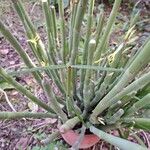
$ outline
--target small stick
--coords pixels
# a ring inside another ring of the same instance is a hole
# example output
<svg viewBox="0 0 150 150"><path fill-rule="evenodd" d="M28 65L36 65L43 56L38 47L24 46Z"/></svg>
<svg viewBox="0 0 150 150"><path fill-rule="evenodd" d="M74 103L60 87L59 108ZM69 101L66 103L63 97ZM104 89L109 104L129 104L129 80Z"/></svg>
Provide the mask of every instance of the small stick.
<svg viewBox="0 0 150 150"><path fill-rule="evenodd" d="M11 109L15 112L17 112L11 103L5 91L0 88L0 93L1 91L4 95L7 102Z"/></svg>

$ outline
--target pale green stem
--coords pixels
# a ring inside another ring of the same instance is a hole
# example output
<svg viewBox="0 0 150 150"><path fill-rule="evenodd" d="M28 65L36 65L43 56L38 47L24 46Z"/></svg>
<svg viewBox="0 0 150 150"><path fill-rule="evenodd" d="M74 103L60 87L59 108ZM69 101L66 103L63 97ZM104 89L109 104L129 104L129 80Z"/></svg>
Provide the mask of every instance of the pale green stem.
<svg viewBox="0 0 150 150"><path fill-rule="evenodd" d="M144 67L150 62L150 49L149 51L150 43L150 39L149 42L147 42L143 49L142 49L134 60L126 70L119 81L118 82L112 89L99 103L95 108L93 111L92 116L91 114L91 119L96 119L96 117L108 107L112 104L111 99L118 93L126 86L134 79L136 74ZM148 74L147 74L143 77L147 76L149 78L150 75ZM131 83L130 87L132 85ZM109 103L109 105L106 104Z"/></svg>
<svg viewBox="0 0 150 150"><path fill-rule="evenodd" d="M82 65L86 65L88 60L87 59L88 53L88 49L91 35L92 21L93 17L93 13L95 0L91 0L89 4L88 16L87 23L87 27L86 31L87 31L86 33L84 46L83 51ZM80 81L80 89L79 87L81 95L83 96L83 92L82 94L84 86L85 74L85 70L81 70ZM95 48L94 50L93 48L93 54L94 52Z"/></svg>
<svg viewBox="0 0 150 150"><path fill-rule="evenodd" d="M98 25L97 26L96 31L94 37L95 35L96 43L96 48L99 42L99 40L102 34L101 35L104 23L104 11L102 8L101 11L99 15Z"/></svg>
<svg viewBox="0 0 150 150"><path fill-rule="evenodd" d="M50 13L51 11L52 21L51 21L53 24L53 30L54 34L53 32L54 36L54 48L56 51L56 56L60 59L61 59L60 50L59 52L58 45L58 35L57 24L56 11L54 6L51 6L50 9L51 10Z"/></svg>
<svg viewBox="0 0 150 150"><path fill-rule="evenodd" d="M107 24L103 35L100 43L98 46L96 51L94 55L94 61L96 61L100 59L101 55L101 54L104 50L105 46L107 40L110 35L111 30L113 25L114 24L117 13L120 6L121 0L115 0L114 5L109 18Z"/></svg>
<svg viewBox="0 0 150 150"><path fill-rule="evenodd" d="M48 0L44 0L42 1L43 3L43 10L45 15L46 25L47 32L48 36L48 46L49 52L46 53L48 53L49 63L50 64L56 64L55 60L54 51L54 46L55 38L53 38L53 35L52 37L54 31L52 30L55 30L51 28L55 25L52 25L51 21L52 21L49 8L47 1ZM46 73L49 74L56 83L61 92L61 93L65 95L65 91L63 86L60 80L59 75L56 69L55 71L53 70Z"/></svg>
<svg viewBox="0 0 150 150"><path fill-rule="evenodd" d="M53 33L52 26L53 28L52 21L50 13L50 10L48 4L48 2L44 0L42 2L42 3L44 14L45 15L46 27L48 38L48 47L49 51L47 53L49 60L49 64L56 64L54 53L54 44L53 37Z"/></svg>
<svg viewBox="0 0 150 150"><path fill-rule="evenodd" d="M129 27L130 27L134 26L137 22L140 16L141 11L139 10L135 15L135 17L134 15L132 19L131 19Z"/></svg>
<svg viewBox="0 0 150 150"><path fill-rule="evenodd" d="M112 114L114 115L112 116L108 119L106 119L107 124L113 124L117 122L121 117L124 113L124 110L123 109L119 109L116 113Z"/></svg>
<svg viewBox="0 0 150 150"><path fill-rule="evenodd" d="M34 25L33 25L31 20L24 8L22 2L19 0L15 1L17 0L12 0L13 3L15 8L19 7L18 8L20 9L16 9L17 12L23 24L24 24L26 20L26 22L33 35L33 39L34 38L38 37L38 40L36 40L36 44L37 44L35 48L36 48L37 52L36 50L38 56L41 60L42 61L46 63L47 61L47 57L44 45L41 40L38 34L37 33L35 27L34 29Z"/></svg>
<svg viewBox="0 0 150 150"><path fill-rule="evenodd" d="M60 31L61 29L61 40L62 48L61 52L62 60L65 65L66 61L66 59L65 61L66 57L66 38L65 29L65 25L64 10L64 4L63 0L58 0L59 9L59 13L61 25Z"/></svg>
<svg viewBox="0 0 150 150"><path fill-rule="evenodd" d="M14 86L14 88L23 94L27 97L30 98L28 99L32 101L43 108L49 112L52 112L53 114L54 111L39 99L36 97L31 93L24 87L19 83L13 79L10 75L8 75L4 69L0 67L0 76L1 76L10 84Z"/></svg>
<svg viewBox="0 0 150 150"><path fill-rule="evenodd" d="M90 129L90 131L102 139L111 144L116 146L122 150L127 150L131 149L138 150L147 150L147 148L145 148L140 145L136 144L124 139L117 137L102 131L98 129L93 126L91 126Z"/></svg>
<svg viewBox="0 0 150 150"><path fill-rule="evenodd" d="M73 31L75 23L75 19L77 10L77 4L75 4L77 3L73 4L72 8L71 17L70 23L69 34L69 58L71 55L71 53L73 41Z"/></svg>
<svg viewBox="0 0 150 150"><path fill-rule="evenodd" d="M73 128L76 124L80 122L80 119L77 117L75 117L70 119L62 125L59 130L60 130L61 133L64 133Z"/></svg>
<svg viewBox="0 0 150 150"><path fill-rule="evenodd" d="M22 12L20 7L18 5L16 1L12 0L13 4L13 5L15 9L18 14L18 15L20 18L23 24L26 31L26 32L28 39L32 39L35 38L36 35L33 35L31 30L28 25L26 20ZM35 47L34 43L30 42L28 42L29 45L32 51L40 64L41 62L41 57L40 55L40 59L37 53L36 47Z"/></svg>
<svg viewBox="0 0 150 150"><path fill-rule="evenodd" d="M122 119L123 123L128 124L130 124L134 126L134 128L136 128L143 129L149 131L150 129L150 119L148 118L139 118L131 117L129 118L124 118Z"/></svg>
<svg viewBox="0 0 150 150"><path fill-rule="evenodd" d="M23 60L24 62L28 67L29 68L34 68L35 66L31 59L30 58L18 42L10 32L3 24L0 20L0 30L1 32L5 37L11 44ZM39 72L34 72L32 73L35 78L40 85L41 85L41 80L42 78Z"/></svg>
<svg viewBox="0 0 150 150"><path fill-rule="evenodd" d="M124 49L124 43L123 43L119 45L117 49L116 49L114 53L113 53L108 56L109 66L113 68L117 68L118 66L116 65L118 65L121 58L122 52ZM100 98L101 97L105 96L103 95L106 94L108 86L110 85L112 78L114 78L115 75L120 73L116 72L112 73L107 72L106 76L104 80L99 89L100 93L101 93L100 96L101 94ZM96 99L98 98L96 98L92 101L97 101Z"/></svg>
<svg viewBox="0 0 150 150"><path fill-rule="evenodd" d="M80 1L77 9L77 13L75 19L75 23L73 31L73 39L72 43L73 42L72 46L73 46L72 48L70 62L71 65L75 64L75 61L78 50L79 41L80 37L80 33L82 22L86 8L87 2L89 1L85 0L81 0L83 1Z"/></svg>
<svg viewBox="0 0 150 150"><path fill-rule="evenodd" d="M72 95L72 81L71 83L72 75L72 70L71 66L69 66L67 72L67 96L66 101L67 107L66 105L68 114L70 117L72 114L72 110L73 112L72 107L74 104L72 98L74 98L70 95Z"/></svg>
<svg viewBox="0 0 150 150"><path fill-rule="evenodd" d="M91 93L89 96L89 92L91 92L90 90L92 89L88 88L91 86L89 85L90 83L92 72L92 70L86 70L85 73L85 79L83 88L84 102L84 106L87 108L90 103L90 99L91 97L90 98ZM93 56L96 44L96 41L95 40L91 40L89 43L88 53L87 64L88 65L92 65L93 61ZM93 93L91 94L93 95Z"/></svg>
<svg viewBox="0 0 150 150"><path fill-rule="evenodd" d="M138 91L140 89L141 89L149 83L150 83L150 73L148 73L144 75L140 78L136 80L129 85L123 89L118 93L116 93L116 95L106 101L107 100L103 101L103 98L96 107L96 109L94 109L93 113L94 112L93 114L91 116L91 120L95 121L96 118L97 117L93 116L94 113L95 116L95 112L94 111L97 109L98 111L96 113L98 112L98 114L102 112L107 108L116 103L122 98L126 95L130 93L130 94L134 92L134 93ZM100 107L97 107L98 106ZM99 108L101 109L98 109Z"/></svg>
<svg viewBox="0 0 150 150"><path fill-rule="evenodd" d="M71 52L70 65L74 65L75 64L78 51L78 47L80 39L80 33L83 17L84 19L84 15L88 1L87 0L83 0L81 1L80 1L77 9L77 13L75 19L75 24L73 30L72 48ZM75 92L73 92L76 97L76 74L77 74L76 70L73 70L72 81L74 90L73 88L73 91Z"/></svg>
<svg viewBox="0 0 150 150"><path fill-rule="evenodd" d="M25 112L9 112L3 111L1 112L0 113L0 120L9 119L15 119L30 118L38 118L36 119L41 118L43 119L44 118L55 118L58 116L53 114L47 113L39 113Z"/></svg>
<svg viewBox="0 0 150 150"><path fill-rule="evenodd" d="M47 80L43 80L43 84L44 90L46 93L48 99L50 103L50 107L54 110L57 115L60 116L61 120L64 122L68 121L67 120L67 118L66 114L65 114L60 106L60 104L58 103L53 91L52 90L50 86L50 84Z"/></svg>
<svg viewBox="0 0 150 150"><path fill-rule="evenodd" d="M147 105L150 105L150 94L148 94L141 99L135 103L134 102L133 106L130 106L132 107L128 109L126 113L125 111L125 116L129 116L132 115L138 111L138 110Z"/></svg>

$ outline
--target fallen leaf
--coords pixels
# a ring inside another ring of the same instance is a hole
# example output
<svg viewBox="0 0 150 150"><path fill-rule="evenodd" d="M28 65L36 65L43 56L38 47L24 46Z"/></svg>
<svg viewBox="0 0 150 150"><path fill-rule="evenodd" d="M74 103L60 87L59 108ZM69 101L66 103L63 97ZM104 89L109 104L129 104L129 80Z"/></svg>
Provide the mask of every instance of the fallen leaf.
<svg viewBox="0 0 150 150"><path fill-rule="evenodd" d="M29 102L28 105L29 109L33 112L37 112L38 110L38 105L32 102Z"/></svg>
<svg viewBox="0 0 150 150"><path fill-rule="evenodd" d="M46 117L45 122L49 124L49 123L52 124L56 123L57 119L55 118L47 118Z"/></svg>
<svg viewBox="0 0 150 150"><path fill-rule="evenodd" d="M2 49L1 51L0 49L0 54L5 55L7 55L9 51L9 49Z"/></svg>

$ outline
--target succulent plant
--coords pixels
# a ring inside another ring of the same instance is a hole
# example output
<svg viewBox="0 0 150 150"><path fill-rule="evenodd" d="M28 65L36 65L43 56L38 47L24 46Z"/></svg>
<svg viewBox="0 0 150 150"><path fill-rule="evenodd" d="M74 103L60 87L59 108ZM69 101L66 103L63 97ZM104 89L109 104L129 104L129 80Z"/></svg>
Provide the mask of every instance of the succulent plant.
<svg viewBox="0 0 150 150"><path fill-rule="evenodd" d="M93 14L95 0L83 0L71 1L69 18L65 21L63 2L62 0L58 0L59 12L59 18L57 18L56 10L54 6L49 6L48 0L41 0L41 3L45 17L45 24L48 40L48 46L44 45L27 12L24 8L21 0L11 0L15 9L19 16L26 32L27 42L36 59L35 63L24 50L17 40L6 26L0 21L0 31L13 47L14 49L20 56L26 66L26 68L19 71L13 71L6 70L0 66L0 76L30 100L45 110L43 113L19 112L0 112L0 119L16 119L28 117L39 118L59 118L61 125L58 131L53 133L50 137L51 140L60 134L72 129L78 124L84 125L92 132L112 144L117 146L122 149L136 148L137 149L147 149L137 144L134 144L124 139L119 138L106 133L106 131L113 129L131 128L130 127L147 130L150 129L150 118L144 118L143 115L137 113L140 110L142 114L146 110L146 106L150 105L150 72L143 69L147 68L149 71L150 53L150 38L138 49L135 45L131 46L136 39L135 36L135 21L129 24L128 28L124 33L123 38L120 38L119 43L113 51L109 44L110 35L120 6L121 0L115 0L111 13L106 24L104 18L105 18L102 6L98 15L98 20ZM13 77L24 73L31 73L34 78L46 95L50 104L46 104L13 78ZM52 79L61 94L57 96L54 92L48 79ZM60 27L57 27L59 21Z"/></svg>

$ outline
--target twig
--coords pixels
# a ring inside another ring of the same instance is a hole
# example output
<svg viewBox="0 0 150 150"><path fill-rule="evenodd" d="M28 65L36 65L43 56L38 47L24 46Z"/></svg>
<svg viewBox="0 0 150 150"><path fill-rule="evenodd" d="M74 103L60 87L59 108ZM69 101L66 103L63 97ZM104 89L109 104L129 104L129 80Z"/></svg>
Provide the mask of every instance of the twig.
<svg viewBox="0 0 150 150"><path fill-rule="evenodd" d="M2 92L3 93L8 104L13 111L16 112L15 108L14 108L9 99L5 91L0 88L0 92Z"/></svg>
<svg viewBox="0 0 150 150"><path fill-rule="evenodd" d="M146 134L144 131L142 132L145 137L147 143L147 147L150 148L149 136L148 138Z"/></svg>

